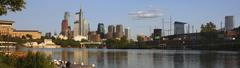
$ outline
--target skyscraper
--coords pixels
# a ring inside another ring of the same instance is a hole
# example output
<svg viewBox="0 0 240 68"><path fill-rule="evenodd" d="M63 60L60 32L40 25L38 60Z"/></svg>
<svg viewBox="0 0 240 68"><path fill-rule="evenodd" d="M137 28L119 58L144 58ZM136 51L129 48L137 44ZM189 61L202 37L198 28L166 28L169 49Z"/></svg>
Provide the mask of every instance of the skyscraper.
<svg viewBox="0 0 240 68"><path fill-rule="evenodd" d="M126 30L124 32L127 39L131 39L131 34L130 36L131 32L130 34L130 28L129 27L124 29Z"/></svg>
<svg viewBox="0 0 240 68"><path fill-rule="evenodd" d="M82 7L79 12L76 13L77 16L75 17L74 28L74 34L75 38L77 36L82 36L87 37L89 30L89 23L88 22L84 17Z"/></svg>
<svg viewBox="0 0 240 68"><path fill-rule="evenodd" d="M123 25L119 24L117 25L116 26L116 38L120 38L123 37Z"/></svg>
<svg viewBox="0 0 240 68"><path fill-rule="evenodd" d="M65 12L64 17L64 19L62 21L61 30L61 34L64 36L68 36L69 32L70 31L71 31L69 28L69 24L68 23L70 14L68 13L70 12Z"/></svg>
<svg viewBox="0 0 240 68"><path fill-rule="evenodd" d="M75 37L79 35L79 30L80 32L79 28L80 30L79 26L79 22L78 18L79 20L78 16L80 15L76 14L75 13L74 22L74 28L73 32L74 34L73 33L74 37Z"/></svg>
<svg viewBox="0 0 240 68"><path fill-rule="evenodd" d="M89 24L87 20L85 19L84 18L83 25L84 25L83 28L83 36L88 36L89 30Z"/></svg>
<svg viewBox="0 0 240 68"><path fill-rule="evenodd" d="M111 39L114 38L115 28L115 26L113 25L109 25L108 28L107 39Z"/></svg>
<svg viewBox="0 0 240 68"><path fill-rule="evenodd" d="M105 38L105 31L104 24L102 23L98 23L97 32L97 34L100 34L101 39Z"/></svg>
<svg viewBox="0 0 240 68"><path fill-rule="evenodd" d="M225 16L225 31L231 31L234 27L234 16Z"/></svg>
<svg viewBox="0 0 240 68"><path fill-rule="evenodd" d="M184 28L184 24L185 24L187 23L175 21L174 24L174 32L175 36L177 34L184 34L185 30Z"/></svg>
<svg viewBox="0 0 240 68"><path fill-rule="evenodd" d="M80 31L79 35L84 36L84 18L82 8L80 8L79 15L79 33Z"/></svg>

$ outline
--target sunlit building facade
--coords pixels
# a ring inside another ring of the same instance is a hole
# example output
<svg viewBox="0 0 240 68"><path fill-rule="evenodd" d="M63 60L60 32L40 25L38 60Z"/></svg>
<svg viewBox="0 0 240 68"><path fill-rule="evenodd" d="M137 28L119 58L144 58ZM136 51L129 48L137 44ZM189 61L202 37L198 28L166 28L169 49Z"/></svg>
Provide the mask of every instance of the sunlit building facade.
<svg viewBox="0 0 240 68"><path fill-rule="evenodd" d="M40 39L41 37L41 32L40 32L36 30L17 30L13 28L13 25L14 21L0 20L0 35L9 35L13 37L21 37L21 39L24 35L26 38L27 35L31 35L33 39Z"/></svg>

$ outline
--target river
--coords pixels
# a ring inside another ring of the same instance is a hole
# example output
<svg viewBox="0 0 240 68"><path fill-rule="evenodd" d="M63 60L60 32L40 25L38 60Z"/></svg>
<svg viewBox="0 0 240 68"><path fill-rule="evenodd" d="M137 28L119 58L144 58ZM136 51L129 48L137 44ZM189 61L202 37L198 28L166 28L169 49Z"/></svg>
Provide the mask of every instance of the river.
<svg viewBox="0 0 240 68"><path fill-rule="evenodd" d="M34 51L38 51L46 53L47 55L51 55L53 59L58 59L65 60L78 63L91 64L95 64L97 68L240 68L240 57L239 52L229 51L214 51L194 50L168 50L148 49L91 49L71 48L58 48L54 49L44 48L21 48L20 51L29 51L27 50Z"/></svg>

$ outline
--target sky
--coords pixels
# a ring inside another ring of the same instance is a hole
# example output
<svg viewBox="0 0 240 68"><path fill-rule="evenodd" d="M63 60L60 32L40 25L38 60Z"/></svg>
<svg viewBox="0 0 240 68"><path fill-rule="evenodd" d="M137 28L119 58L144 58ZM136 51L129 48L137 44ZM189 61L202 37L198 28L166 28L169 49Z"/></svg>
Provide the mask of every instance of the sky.
<svg viewBox="0 0 240 68"><path fill-rule="evenodd" d="M86 18L90 24L91 31L96 31L98 23L104 23L105 29L109 25L123 24L123 26L131 29L132 38L136 38L136 35L141 34L149 35L154 31L151 29L158 28L163 28L163 21L164 23L165 36L171 33L166 31L170 29L170 17L172 23L175 21L180 21L185 22L194 27L194 29L189 31L200 31L200 25L211 21L216 24L217 28L221 28L220 27L222 21L224 27L224 16L228 16L231 15L235 17L235 27L239 26L240 8L239 9L240 4L240 0L26 0L26 9L20 12L11 12L6 15L0 17L1 20L11 20L15 21L14 28L18 29L31 30L37 30L41 31L43 35L47 32L55 32L59 33L61 29L61 23L63 19L64 12L70 12L70 20L71 28L73 28L74 14L82 7L84 14ZM172 26L172 30L171 34L173 34L173 24Z"/></svg>

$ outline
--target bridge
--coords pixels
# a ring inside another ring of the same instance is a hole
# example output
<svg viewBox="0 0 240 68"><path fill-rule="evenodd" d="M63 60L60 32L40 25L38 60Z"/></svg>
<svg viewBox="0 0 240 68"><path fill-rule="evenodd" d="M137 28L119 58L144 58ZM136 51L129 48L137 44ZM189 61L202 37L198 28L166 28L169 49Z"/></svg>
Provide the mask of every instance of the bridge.
<svg viewBox="0 0 240 68"><path fill-rule="evenodd" d="M0 44L16 44L16 42L12 42L0 41Z"/></svg>
<svg viewBox="0 0 240 68"><path fill-rule="evenodd" d="M95 45L101 45L103 43L101 42L80 42L80 47L82 48L86 48L86 46Z"/></svg>

